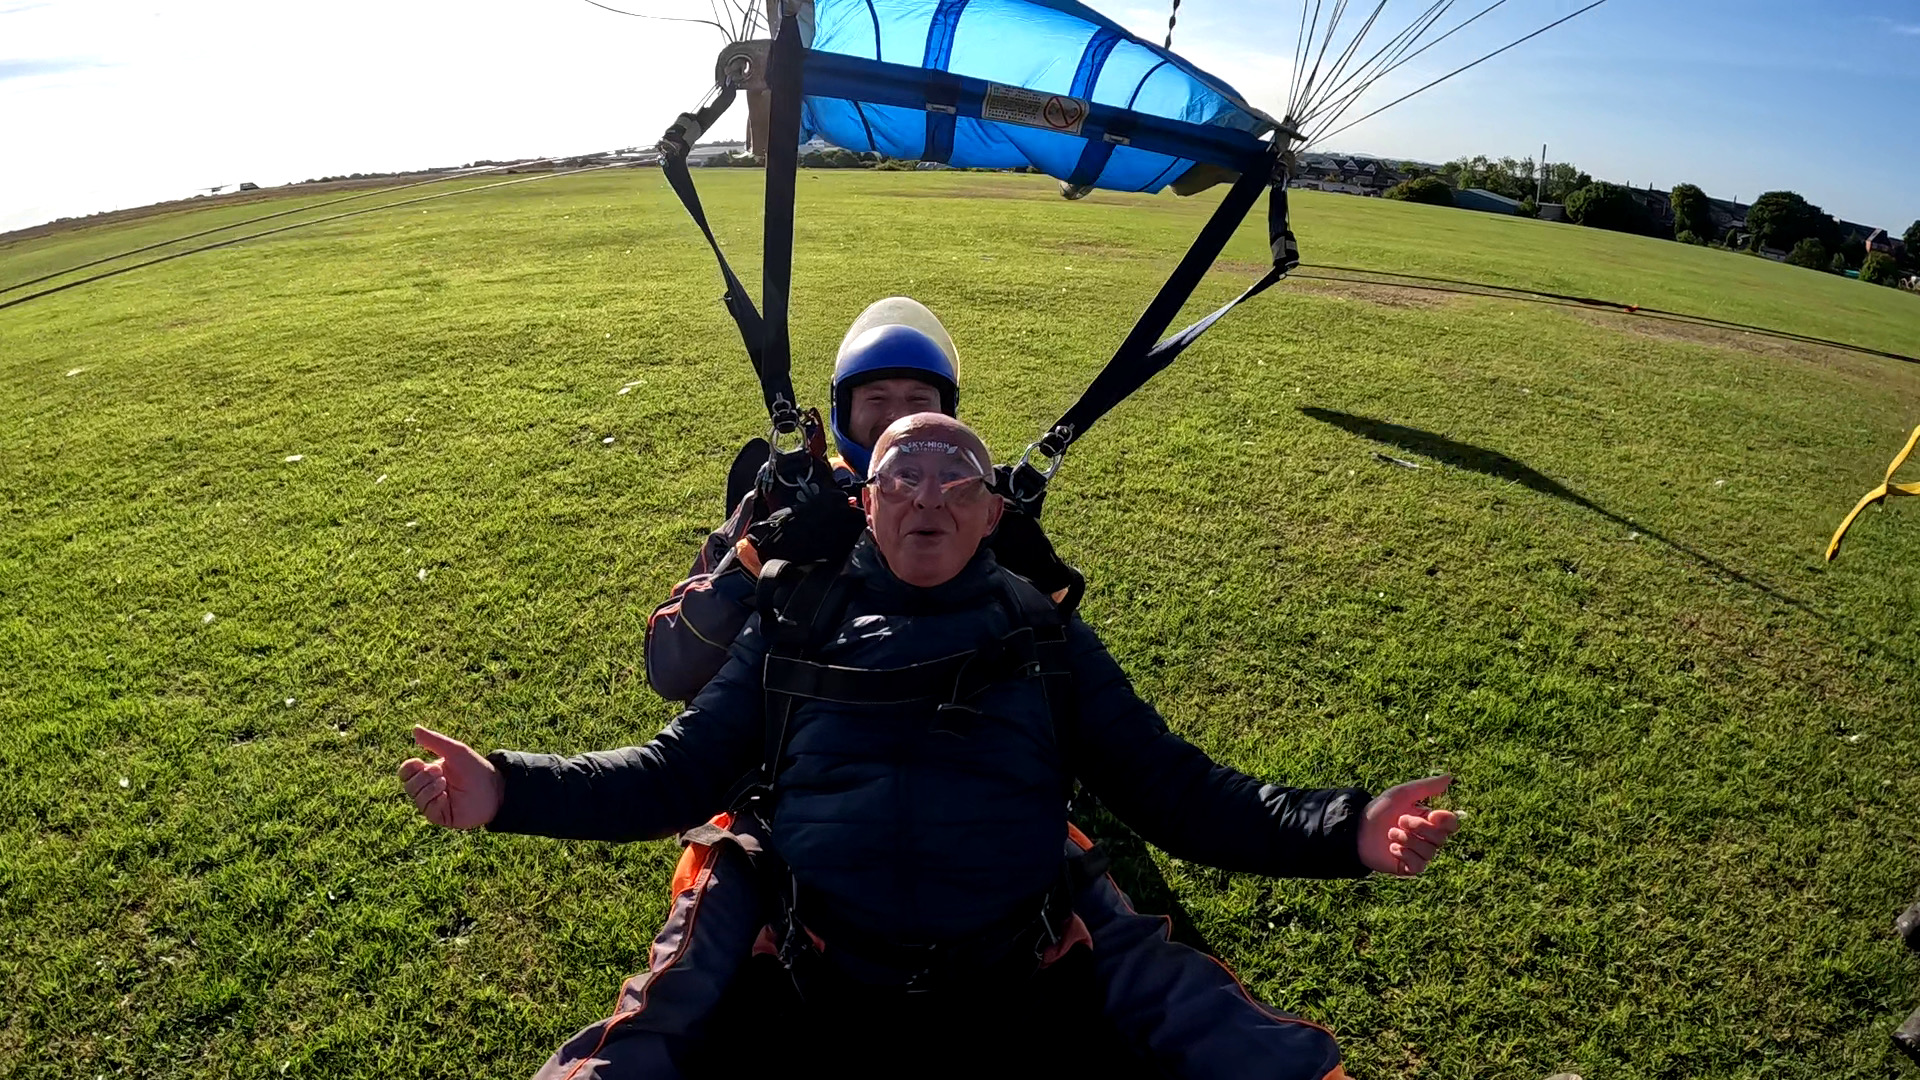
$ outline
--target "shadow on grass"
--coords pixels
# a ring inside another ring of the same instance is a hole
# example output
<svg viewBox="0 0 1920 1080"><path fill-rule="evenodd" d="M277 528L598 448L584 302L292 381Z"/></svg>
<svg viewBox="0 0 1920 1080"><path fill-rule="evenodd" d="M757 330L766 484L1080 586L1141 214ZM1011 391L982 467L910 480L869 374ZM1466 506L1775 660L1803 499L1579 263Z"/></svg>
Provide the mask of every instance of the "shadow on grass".
<svg viewBox="0 0 1920 1080"><path fill-rule="evenodd" d="M1115 883L1141 913L1166 916L1170 922L1170 938L1212 956L1213 951L1200 932L1174 890L1151 857L1146 842L1096 799L1084 794L1075 801L1072 817L1075 824L1102 848L1113 861L1109 871Z"/></svg>
<svg viewBox="0 0 1920 1080"><path fill-rule="evenodd" d="M1885 647L1813 607L1809 602L1792 596L1756 578L1658 532L1645 525L1620 516L1527 465L1499 452L1457 441L1435 433L1375 419L1314 407L1301 407L1302 414L1382 444L1438 461L1442 464L1513 482L1542 494L1579 506L1678 551L1727 579L1754 590L1878 649Z"/></svg>

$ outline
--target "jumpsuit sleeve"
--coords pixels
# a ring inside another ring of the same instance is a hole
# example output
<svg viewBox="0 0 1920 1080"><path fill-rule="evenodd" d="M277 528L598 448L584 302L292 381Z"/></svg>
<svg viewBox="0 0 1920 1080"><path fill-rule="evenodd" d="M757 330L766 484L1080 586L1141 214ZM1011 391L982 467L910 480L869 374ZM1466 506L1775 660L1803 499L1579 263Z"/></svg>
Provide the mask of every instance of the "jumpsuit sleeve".
<svg viewBox="0 0 1920 1080"><path fill-rule="evenodd" d="M763 651L758 634L749 625L720 673L701 691L687 709L646 745L566 757L499 750L487 756L504 780L504 801L488 827L489 831L615 842L663 838L696 826L727 807L721 804L736 782L759 764L764 732L764 697L759 676Z"/></svg>
<svg viewBox="0 0 1920 1080"><path fill-rule="evenodd" d="M1126 824L1171 855L1228 870L1291 877L1359 877L1369 872L1358 857L1358 830L1369 795L1359 788L1305 789L1268 784L1211 760L1204 752L1170 731L1156 709L1140 698L1092 629L1076 617L1067 628L1079 723L1068 744L1077 776Z"/></svg>
<svg viewBox="0 0 1920 1080"><path fill-rule="evenodd" d="M735 549L753 520L753 493L748 494L724 524L710 534L694 562L688 577L676 585L648 619L643 649L645 671L650 684L664 699L690 702L727 662L729 647L754 610L758 568L735 555Z"/></svg>

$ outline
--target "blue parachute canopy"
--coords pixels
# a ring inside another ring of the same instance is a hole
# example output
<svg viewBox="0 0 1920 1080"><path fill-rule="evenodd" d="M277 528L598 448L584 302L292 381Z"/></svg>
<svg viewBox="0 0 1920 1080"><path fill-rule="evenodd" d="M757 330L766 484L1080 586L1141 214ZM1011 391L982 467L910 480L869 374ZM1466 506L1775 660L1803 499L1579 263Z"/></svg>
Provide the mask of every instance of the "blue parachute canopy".
<svg viewBox="0 0 1920 1080"><path fill-rule="evenodd" d="M1273 119L1247 104L1235 90L1165 49L1132 36L1110 20L1073 0L814 0L812 35L805 61L803 131L846 149L966 167L1008 168L1029 165L1070 184L1151 193L1171 184L1185 194L1262 165L1271 148L1260 137L1277 129Z"/></svg>

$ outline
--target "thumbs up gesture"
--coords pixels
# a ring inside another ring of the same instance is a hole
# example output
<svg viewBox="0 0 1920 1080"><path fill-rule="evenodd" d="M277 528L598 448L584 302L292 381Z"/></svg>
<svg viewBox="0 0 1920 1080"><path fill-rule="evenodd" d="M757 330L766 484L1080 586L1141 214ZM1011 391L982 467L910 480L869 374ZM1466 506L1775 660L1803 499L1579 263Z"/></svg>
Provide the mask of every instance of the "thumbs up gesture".
<svg viewBox="0 0 1920 1080"><path fill-rule="evenodd" d="M422 726L414 726L413 735L416 743L439 758L431 763L413 757L401 763L398 775L417 808L431 822L449 828L472 829L491 822L504 798L504 782L490 761L462 742Z"/></svg>
<svg viewBox="0 0 1920 1080"><path fill-rule="evenodd" d="M1430 809L1422 804L1446 792L1451 783L1451 776L1436 776L1395 786L1375 797L1364 810L1358 841L1360 859L1369 869L1398 876L1414 876L1421 872L1459 826L1459 818L1451 811Z"/></svg>

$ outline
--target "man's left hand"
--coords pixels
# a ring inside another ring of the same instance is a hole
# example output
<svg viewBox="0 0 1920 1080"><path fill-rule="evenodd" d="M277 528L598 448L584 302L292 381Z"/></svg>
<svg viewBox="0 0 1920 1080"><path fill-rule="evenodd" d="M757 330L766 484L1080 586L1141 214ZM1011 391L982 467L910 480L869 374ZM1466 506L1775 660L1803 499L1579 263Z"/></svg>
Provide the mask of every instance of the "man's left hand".
<svg viewBox="0 0 1920 1080"><path fill-rule="evenodd" d="M1446 792L1453 778L1443 775L1397 785L1371 800L1364 811L1358 839L1360 860L1371 870L1406 877L1418 875L1459 827L1458 816L1447 810L1431 809L1421 804Z"/></svg>

